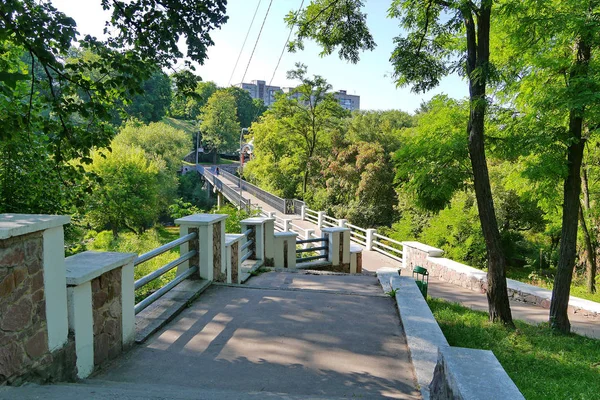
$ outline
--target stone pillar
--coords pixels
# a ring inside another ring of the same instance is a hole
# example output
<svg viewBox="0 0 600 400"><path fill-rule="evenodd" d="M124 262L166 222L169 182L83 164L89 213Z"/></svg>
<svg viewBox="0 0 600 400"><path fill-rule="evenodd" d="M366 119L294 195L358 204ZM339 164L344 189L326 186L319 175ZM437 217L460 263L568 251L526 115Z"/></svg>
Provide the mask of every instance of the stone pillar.
<svg viewBox="0 0 600 400"><path fill-rule="evenodd" d="M181 229L187 229L188 232L197 229L198 233L198 246L199 256L198 258L200 278L212 281L215 276L221 275L222 266L226 261L225 234L225 219L229 216L225 214L196 214L175 220L176 224L180 225ZM178 270L178 274L186 270L181 267Z"/></svg>
<svg viewBox="0 0 600 400"><path fill-rule="evenodd" d="M351 243L350 246L350 273L362 273L362 247L358 245Z"/></svg>
<svg viewBox="0 0 600 400"><path fill-rule="evenodd" d="M366 232L366 247L365 245L366 250L371 251L373 248L373 241L375 238L374 234L376 233L376 229L367 229Z"/></svg>
<svg viewBox="0 0 600 400"><path fill-rule="evenodd" d="M133 263L137 255L132 253L95 252L88 251L66 258L66 278L68 298L69 326L75 337L75 346L77 358L77 376L84 379L91 374L95 368L116 357L133 344L135 338L134 289Z"/></svg>
<svg viewBox="0 0 600 400"><path fill-rule="evenodd" d="M268 218L254 217L243 220L240 222L241 228L242 233L249 229L253 230L248 239L254 241L254 244L250 246L250 249L254 250L254 256L249 258L260 261L258 262L264 263L265 259L265 224L267 220L271 220Z"/></svg>
<svg viewBox="0 0 600 400"><path fill-rule="evenodd" d="M296 247L297 233L293 232L279 232L274 234L275 238L274 243L274 266L277 268L283 268L296 269Z"/></svg>
<svg viewBox="0 0 600 400"><path fill-rule="evenodd" d="M301 221L302 220L304 221L306 218L306 207L307 206L303 205L302 204L300 212L301 217Z"/></svg>
<svg viewBox="0 0 600 400"><path fill-rule="evenodd" d="M318 214L318 223L317 221L318 229L320 230L322 229L324 225L323 225L325 213L326 212L320 211L316 214Z"/></svg>
<svg viewBox="0 0 600 400"><path fill-rule="evenodd" d="M335 271L350 273L350 228L333 227L321 229L323 233L328 239L328 261L332 263L332 269Z"/></svg>
<svg viewBox="0 0 600 400"><path fill-rule="evenodd" d="M290 232L291 230L291 224L292 220L290 219L283 219L283 231L286 232Z"/></svg>
<svg viewBox="0 0 600 400"><path fill-rule="evenodd" d="M69 216L60 216L18 214L0 214L0 384L18 384L28 380L39 382L46 380L64 380L74 377L75 362L73 342L68 340L68 325L67 296L65 270L63 226L71 221Z"/></svg>
<svg viewBox="0 0 600 400"><path fill-rule="evenodd" d="M347 221L347 219L339 219L338 222L338 226L341 227L346 227Z"/></svg>
<svg viewBox="0 0 600 400"><path fill-rule="evenodd" d="M271 267L274 265L274 228L275 218L265 218L264 229L264 265Z"/></svg>
<svg viewBox="0 0 600 400"><path fill-rule="evenodd" d="M240 279L241 263L241 244L244 238L244 234L226 234L225 247L226 245L226 283L241 283Z"/></svg>

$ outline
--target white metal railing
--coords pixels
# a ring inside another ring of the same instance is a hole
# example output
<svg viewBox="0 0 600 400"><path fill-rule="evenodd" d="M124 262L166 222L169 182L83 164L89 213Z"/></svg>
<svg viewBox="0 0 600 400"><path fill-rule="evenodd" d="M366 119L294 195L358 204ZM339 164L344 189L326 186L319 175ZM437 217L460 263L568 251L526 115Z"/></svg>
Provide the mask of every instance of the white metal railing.
<svg viewBox="0 0 600 400"><path fill-rule="evenodd" d="M245 261L254 254L254 250L251 247L254 242L253 240L249 240L249 235L253 232L252 228L250 228L245 231L241 233L245 236L245 243L241 246L241 250L242 254L240 259L240 263L243 263Z"/></svg>
<svg viewBox="0 0 600 400"><path fill-rule="evenodd" d="M146 308L184 280L199 270L198 265L190 267L186 272L178 276L156 291L135 305L135 314L137 314ZM198 254L196 250L191 250L162 267L135 281L134 286L135 290L139 289L173 269L179 265L191 259ZM177 239L139 256L134 261L134 266L144 263L174 248L197 238L197 233L194 232Z"/></svg>
<svg viewBox="0 0 600 400"><path fill-rule="evenodd" d="M304 239L310 239L308 236L309 229L306 229L299 226L293 223L290 223L290 230L294 232L298 233L299 236Z"/></svg>
<svg viewBox="0 0 600 400"><path fill-rule="evenodd" d="M380 253L388 256L398 261L402 261L403 251L398 248L389 245L378 240L374 239L372 242L372 249ZM388 237L376 233L372 233L374 237L395 245L402 248L402 243ZM391 253L387 251L393 252Z"/></svg>

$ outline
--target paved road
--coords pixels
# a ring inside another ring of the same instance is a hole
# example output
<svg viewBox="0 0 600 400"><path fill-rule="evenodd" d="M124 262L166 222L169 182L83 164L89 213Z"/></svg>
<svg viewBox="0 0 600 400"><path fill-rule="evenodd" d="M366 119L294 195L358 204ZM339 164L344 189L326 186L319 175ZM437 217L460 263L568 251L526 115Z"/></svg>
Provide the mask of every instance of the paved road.
<svg viewBox="0 0 600 400"><path fill-rule="evenodd" d="M431 277L429 295L451 301L458 302L473 309L487 311L488 306L485 294L472 291ZM511 306L514 318L535 324L548 321L549 310L532 304L512 301ZM372 273L383 267L400 268L402 264L378 252L363 250L363 272ZM600 318L594 319L576 314L570 314L569 318L571 322L573 331L580 334L600 339ZM285 218L293 218L293 223L305 229L313 229L319 234L318 226L308 221L302 221L299 215L287 216L277 212L278 216ZM253 204L259 204L266 211L275 211L269 206L244 191L244 197L250 198ZM237 184L223 179L228 184L237 188Z"/></svg>
<svg viewBox="0 0 600 400"><path fill-rule="evenodd" d="M243 287L213 286L197 301L146 343L127 354L93 379L139 385L176 385L187 389L226 390L231 392L277 394L311 398L420 399L402 330L392 299L383 294L375 277L339 275L318 276L299 273L269 272L253 278Z"/></svg>

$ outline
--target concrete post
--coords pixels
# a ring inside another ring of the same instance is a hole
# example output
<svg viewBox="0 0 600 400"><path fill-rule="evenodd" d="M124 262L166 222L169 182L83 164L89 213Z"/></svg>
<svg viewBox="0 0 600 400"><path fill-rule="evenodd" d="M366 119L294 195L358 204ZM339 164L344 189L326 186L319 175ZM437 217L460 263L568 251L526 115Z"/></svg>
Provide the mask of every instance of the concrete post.
<svg viewBox="0 0 600 400"><path fill-rule="evenodd" d="M315 230L311 229L306 229L306 235L305 239L309 239L313 238L314 234L315 234ZM305 243L303 246L304 250L305 249L309 247L314 247L312 243Z"/></svg>
<svg viewBox="0 0 600 400"><path fill-rule="evenodd" d="M333 270L349 273L350 271L350 228L331 227L322 229L323 234L328 238L328 261L332 263Z"/></svg>
<svg viewBox="0 0 600 400"><path fill-rule="evenodd" d="M222 267L222 263L226 263L225 232L225 219L229 216L225 214L196 214L175 220L176 224L180 225L180 232L185 233L186 231L190 233L197 229L198 235L197 239L199 255L198 259L199 263L199 272L200 278L212 281L215 276L215 270L217 276L221 273ZM184 268L181 265L178 269L178 274L185 272ZM189 262L187 268L189 268Z"/></svg>
<svg viewBox="0 0 600 400"><path fill-rule="evenodd" d="M68 351L68 317L63 225L70 223L70 217L64 216L17 214L0 214L0 311L0 328L4 353L5 362L0 361L0 387L6 382L27 374L35 366L38 372L46 370L49 375L57 381L67 377L53 375L57 370L52 368L53 359L52 354ZM61 373L66 374L70 367L66 365ZM73 362L71 372L75 367Z"/></svg>
<svg viewBox="0 0 600 400"><path fill-rule="evenodd" d="M217 208L219 211L223 204L223 196L221 192L217 192Z"/></svg>
<svg viewBox="0 0 600 400"><path fill-rule="evenodd" d="M274 227L275 219L273 218L265 218L264 227L264 266L274 266L274 235L275 231Z"/></svg>
<svg viewBox="0 0 600 400"><path fill-rule="evenodd" d="M283 219L283 230L284 232L288 232L291 231L291 219Z"/></svg>
<svg viewBox="0 0 600 400"><path fill-rule="evenodd" d="M325 213L326 212L320 211L316 214L318 214L318 221L317 226L318 224L318 228L320 231L323 227L323 225Z"/></svg>
<svg viewBox="0 0 600 400"><path fill-rule="evenodd" d="M301 218L302 221L306 220L306 207L307 206L303 205L302 204L300 212Z"/></svg>
<svg viewBox="0 0 600 400"><path fill-rule="evenodd" d="M366 250L371 251L373 248L373 241L375 238L374 234L377 232L376 229L367 229L366 232Z"/></svg>
<svg viewBox="0 0 600 400"><path fill-rule="evenodd" d="M346 227L347 221L347 219L339 219L338 222L338 226L341 227Z"/></svg>
<svg viewBox="0 0 600 400"><path fill-rule="evenodd" d="M82 378L89 376L95 368L116 357L133 344L135 338L134 285L133 263L137 255L133 253L95 252L88 251L66 258L66 279L68 298L69 329L75 334L75 349L77 357L77 377ZM122 291L113 290L120 287Z"/></svg>
<svg viewBox="0 0 600 400"><path fill-rule="evenodd" d="M241 259L241 245L245 235L239 234L226 234L226 253L227 251L226 260L226 283L240 283Z"/></svg>
<svg viewBox="0 0 600 400"><path fill-rule="evenodd" d="M254 250L254 255L250 259L258 260L260 262L264 263L265 259L265 224L267 220L271 220L268 218L254 217L243 220L240 222L241 228L242 233L251 228L252 232L250 235L249 240L253 240L254 244L249 248Z"/></svg>
<svg viewBox="0 0 600 400"><path fill-rule="evenodd" d="M274 250L274 266L277 268L281 268L296 269L296 247L297 233L293 232L279 232L275 233Z"/></svg>

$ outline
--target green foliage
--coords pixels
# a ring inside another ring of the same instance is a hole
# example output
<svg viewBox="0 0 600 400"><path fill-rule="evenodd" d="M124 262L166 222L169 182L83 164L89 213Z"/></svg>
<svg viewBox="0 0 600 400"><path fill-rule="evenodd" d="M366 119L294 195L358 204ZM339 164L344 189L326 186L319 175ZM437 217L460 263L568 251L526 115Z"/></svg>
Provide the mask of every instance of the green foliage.
<svg viewBox="0 0 600 400"><path fill-rule="evenodd" d="M172 97L171 82L170 78L160 70L152 74L150 78L145 81L142 86L143 93L136 95L131 102L126 108L125 112L131 117L136 118L146 123L157 122L161 120L166 114L170 106Z"/></svg>
<svg viewBox="0 0 600 400"><path fill-rule="evenodd" d="M97 235L87 246L89 250L102 251L111 251L142 254L147 252L176 239L179 237L178 227L172 228L156 228L150 229L139 235L129 232L122 232L116 239L110 231L101 231ZM139 279L148 274L158 269L179 257L179 250L173 249L135 267L134 274L134 279ZM173 279L176 273L176 268L147 284L135 292L135 302L140 301Z"/></svg>
<svg viewBox="0 0 600 400"><path fill-rule="evenodd" d="M263 114L266 109L262 100L258 99L253 100L248 92L244 89L232 86L221 90L224 90L235 98L237 113L237 117L241 127L247 128Z"/></svg>
<svg viewBox="0 0 600 400"><path fill-rule="evenodd" d="M471 178L470 164L464 127L464 122L468 117L469 110L466 103L450 99L445 96L436 96L427 105L427 112L416 115L415 127L404 130L402 134L402 147L395 153L394 158L396 170L396 180L401 190L405 190L412 194L417 205L423 209L435 211L443 209L450 201L454 193L465 186Z"/></svg>
<svg viewBox="0 0 600 400"><path fill-rule="evenodd" d="M208 191L203 189L203 183L197 174L193 173L186 174L178 176L178 182L177 195L185 202L190 203L200 209L205 210L211 209L215 203L214 199L211 199Z"/></svg>
<svg viewBox="0 0 600 400"><path fill-rule="evenodd" d="M436 299L429 299L428 303L445 336L451 346L491 350L519 389L527 399L595 399L600 389L598 362L600 352L597 340L573 334L569 335L555 335L544 323L536 326L519 321L515 321L517 329L506 328L499 324L490 323L486 313L471 310L454 303L450 303Z"/></svg>
<svg viewBox="0 0 600 400"><path fill-rule="evenodd" d="M92 156L93 163L85 167L100 178L100 184L96 185L86 204L87 211L86 217L95 229L100 230L108 226L112 229L114 235L117 236L120 229L126 228L136 233L140 233L146 228L150 227L157 221L160 210L159 206L161 190L159 176L161 167L157 161L147 158L146 153L139 147L117 145L113 146L112 152L106 155L97 150Z"/></svg>
<svg viewBox="0 0 600 400"><path fill-rule="evenodd" d="M236 115L237 111L235 97L231 94L225 91L217 91L209 98L207 103L202 109L200 117L201 121L200 128L202 135L202 142L205 146L216 154L227 151L232 151L239 147L238 140L239 134L241 129Z"/></svg>
<svg viewBox="0 0 600 400"><path fill-rule="evenodd" d="M241 233L241 226L240 222L245 219L251 217L258 215L258 212L252 211L254 212L249 213L244 210L238 210L234 205L228 204L223 206L219 209L215 208L211 211L214 214L227 214L228 216L225 222L226 228L226 233Z"/></svg>
<svg viewBox="0 0 600 400"><path fill-rule="evenodd" d="M183 199L176 199L175 203L169 205L169 216L174 219L178 219L187 216L195 214L201 213L201 210L197 207L188 202L184 202Z"/></svg>
<svg viewBox="0 0 600 400"><path fill-rule="evenodd" d="M202 108L205 106L211 96L217 91L217 85L213 82L201 82L200 78L187 71L181 75L173 74L177 77L183 78L189 81L188 85L193 85L193 91L186 87L178 88L174 95L169 113L173 118L188 120L195 120L200 116Z"/></svg>

